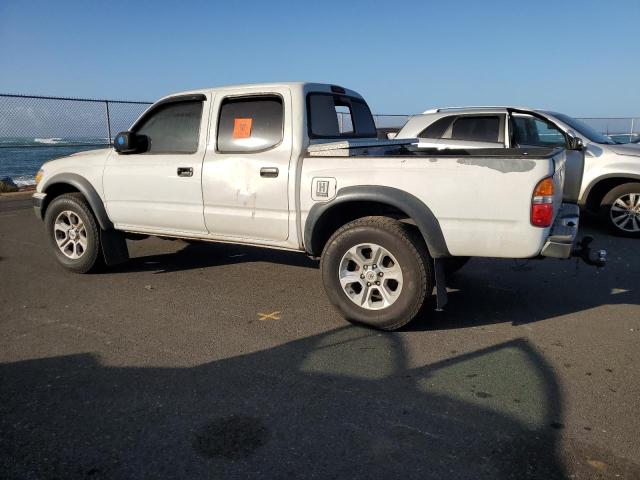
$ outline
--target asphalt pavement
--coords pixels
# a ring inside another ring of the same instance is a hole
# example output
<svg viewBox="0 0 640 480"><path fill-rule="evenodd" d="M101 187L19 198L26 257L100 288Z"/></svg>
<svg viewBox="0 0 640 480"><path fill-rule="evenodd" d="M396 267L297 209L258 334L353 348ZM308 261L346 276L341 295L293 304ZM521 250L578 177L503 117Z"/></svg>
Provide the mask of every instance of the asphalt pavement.
<svg viewBox="0 0 640 480"><path fill-rule="evenodd" d="M610 264L601 270L570 260L520 261L476 258L449 281L449 304L442 313L428 307L419 319L400 332L384 333L348 325L332 308L324 293L317 263L296 253L220 244L190 244L153 238L129 243L132 258L127 264L88 275L75 275L60 268L46 242L42 223L35 218L27 197L0 197L0 479L148 478L406 478L467 479L640 478L640 259L637 240L612 237L587 218L581 230L596 237L596 245L609 250Z"/></svg>

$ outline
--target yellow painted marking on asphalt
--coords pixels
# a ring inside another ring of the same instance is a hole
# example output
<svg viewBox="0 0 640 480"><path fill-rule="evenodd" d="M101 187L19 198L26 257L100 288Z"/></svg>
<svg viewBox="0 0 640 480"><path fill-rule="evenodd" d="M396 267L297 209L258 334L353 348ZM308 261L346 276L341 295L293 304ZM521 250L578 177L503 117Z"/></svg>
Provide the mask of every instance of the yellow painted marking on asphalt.
<svg viewBox="0 0 640 480"><path fill-rule="evenodd" d="M600 470L605 470L607 466L607 464L601 461L592 459L587 459L587 463L594 468Z"/></svg>
<svg viewBox="0 0 640 480"><path fill-rule="evenodd" d="M280 320L281 316L280 318L281 311L274 311L276 312L268 313L258 313L258 316L260 321L273 320Z"/></svg>

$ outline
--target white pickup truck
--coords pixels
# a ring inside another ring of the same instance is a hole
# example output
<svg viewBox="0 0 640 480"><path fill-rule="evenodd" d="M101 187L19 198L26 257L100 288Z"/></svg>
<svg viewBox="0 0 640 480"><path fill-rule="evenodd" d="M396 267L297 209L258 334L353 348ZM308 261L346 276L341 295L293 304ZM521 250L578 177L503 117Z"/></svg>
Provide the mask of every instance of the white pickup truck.
<svg viewBox="0 0 640 480"><path fill-rule="evenodd" d="M129 258L125 238L141 234L193 240L236 243L299 251L319 259L324 286L331 301L347 320L386 330L397 329L412 320L435 289L439 307L446 303L445 274L462 265L469 256L524 258L547 256L563 258L578 254L593 264L603 264L606 255L576 245L579 215L576 203L582 174L583 153L577 143L574 150L544 148L456 150L418 150L411 145L415 140L379 141L369 107L357 92L333 85L310 83L278 83L227 87L186 92L163 98L142 114L129 131L116 135L114 148L80 153L46 163L38 175L34 204L37 216L44 220L47 235L59 262L71 271L85 273L101 263L116 264ZM337 115L344 117L340 129Z"/></svg>

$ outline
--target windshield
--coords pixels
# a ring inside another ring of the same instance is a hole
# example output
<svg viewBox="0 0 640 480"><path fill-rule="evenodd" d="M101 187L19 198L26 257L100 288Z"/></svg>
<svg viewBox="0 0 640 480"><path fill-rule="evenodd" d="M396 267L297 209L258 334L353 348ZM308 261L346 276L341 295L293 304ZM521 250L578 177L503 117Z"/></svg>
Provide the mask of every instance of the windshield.
<svg viewBox="0 0 640 480"><path fill-rule="evenodd" d="M600 133L585 123L569 116L563 114L552 112L545 112L555 117L572 128L592 142L602 144L616 144L616 142L604 135Z"/></svg>
<svg viewBox="0 0 640 480"><path fill-rule="evenodd" d="M362 99L344 95L337 95L326 93L312 93L307 96L309 131L310 138L377 138L377 133L373 117L366 103Z"/></svg>

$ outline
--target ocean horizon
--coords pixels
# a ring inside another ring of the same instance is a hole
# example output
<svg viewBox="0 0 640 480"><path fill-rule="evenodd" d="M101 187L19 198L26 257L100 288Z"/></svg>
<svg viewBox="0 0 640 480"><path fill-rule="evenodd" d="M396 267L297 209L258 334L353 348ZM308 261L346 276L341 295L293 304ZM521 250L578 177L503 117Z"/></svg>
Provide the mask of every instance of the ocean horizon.
<svg viewBox="0 0 640 480"><path fill-rule="evenodd" d="M0 137L0 178L9 177L19 187L35 185L35 175L42 165L48 161L73 154L78 152L108 147L109 139L104 137Z"/></svg>

